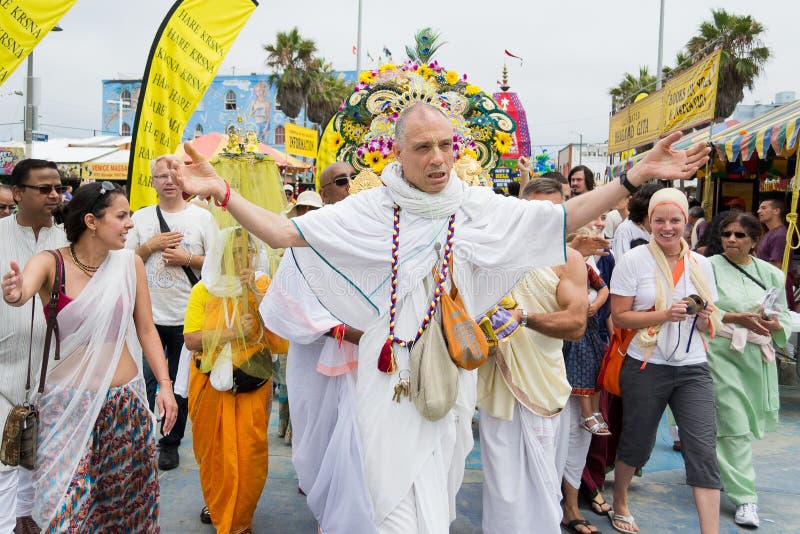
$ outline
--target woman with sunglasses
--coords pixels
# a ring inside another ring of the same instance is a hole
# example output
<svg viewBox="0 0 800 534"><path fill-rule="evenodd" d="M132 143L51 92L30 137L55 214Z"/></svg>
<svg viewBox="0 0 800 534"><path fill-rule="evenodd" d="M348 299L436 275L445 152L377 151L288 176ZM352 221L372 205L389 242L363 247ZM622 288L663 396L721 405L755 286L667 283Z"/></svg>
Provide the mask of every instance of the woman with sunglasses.
<svg viewBox="0 0 800 534"><path fill-rule="evenodd" d="M107 182L88 184L78 189L68 207L64 227L69 245L53 252L45 251L30 259L22 274L15 261L2 281L3 299L13 306L21 306L38 293L44 305L57 293L56 313L59 326L60 359L49 358L44 392L37 402L41 418L38 438L37 467L32 479L36 493L34 519L49 532L104 532L115 530L130 532L158 532L158 485L155 455L154 422L148 407L142 370L142 347L159 381L158 412L164 419L162 431L169 432L175 422L177 409L164 355L152 318L144 264L132 251L124 250L126 235L132 227L129 204L122 190ZM61 284L54 288L57 268Z"/></svg>
<svg viewBox="0 0 800 534"><path fill-rule="evenodd" d="M779 397L778 380L773 343L784 347L790 334L790 323L784 288L785 277L781 271L769 263L752 256L761 232L761 225L755 217L745 213L731 212L721 222L720 242L723 252L710 258L717 282L719 297L715 303L722 316L722 326L709 345L709 362L713 376L716 405L717 433L717 455L725 494L736 507L734 521L739 525L759 527L759 520L750 434L760 440L766 431L774 431L778 421Z"/></svg>
<svg viewBox="0 0 800 534"><path fill-rule="evenodd" d="M634 335L619 376L623 407L622 431L617 452L613 506L610 514L613 528L621 532L635 532L639 530L629 508L627 491L635 470L645 465L655 444L658 427L665 408L669 405L681 429L688 485L692 487L702 533L718 532L720 483L715 448L715 419L713 389L703 336L710 331L716 288L710 263L705 257L692 253L682 235L688 216L688 203L684 194L675 188L658 190L649 200L648 219L653 237L648 245L632 249L618 260L611 282L611 307L614 326L633 330ZM699 295L693 307L689 310L687 297Z"/></svg>

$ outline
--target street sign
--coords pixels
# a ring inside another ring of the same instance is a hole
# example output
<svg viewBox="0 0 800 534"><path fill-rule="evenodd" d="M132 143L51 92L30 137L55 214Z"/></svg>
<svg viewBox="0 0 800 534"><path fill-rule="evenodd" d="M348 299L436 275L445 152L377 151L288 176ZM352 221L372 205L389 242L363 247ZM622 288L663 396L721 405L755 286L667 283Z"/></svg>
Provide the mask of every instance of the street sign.
<svg viewBox="0 0 800 534"><path fill-rule="evenodd" d="M49 138L49 135L45 133L37 132L32 132L32 140L35 141L43 142L47 142Z"/></svg>

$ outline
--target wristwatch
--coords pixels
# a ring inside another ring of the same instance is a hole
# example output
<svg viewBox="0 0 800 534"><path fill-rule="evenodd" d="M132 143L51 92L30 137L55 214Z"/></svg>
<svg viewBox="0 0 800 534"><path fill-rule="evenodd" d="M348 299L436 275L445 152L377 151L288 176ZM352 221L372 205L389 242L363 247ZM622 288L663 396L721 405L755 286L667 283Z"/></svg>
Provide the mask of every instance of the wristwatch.
<svg viewBox="0 0 800 534"><path fill-rule="evenodd" d="M634 186L628 179L627 175L627 171L623 171L620 176L620 184L628 190L631 196L640 190L641 186Z"/></svg>
<svg viewBox="0 0 800 534"><path fill-rule="evenodd" d="M520 324L522 327L526 327L528 322L528 318L527 314L525 310L521 308L519 308L519 309L521 313L521 319Z"/></svg>

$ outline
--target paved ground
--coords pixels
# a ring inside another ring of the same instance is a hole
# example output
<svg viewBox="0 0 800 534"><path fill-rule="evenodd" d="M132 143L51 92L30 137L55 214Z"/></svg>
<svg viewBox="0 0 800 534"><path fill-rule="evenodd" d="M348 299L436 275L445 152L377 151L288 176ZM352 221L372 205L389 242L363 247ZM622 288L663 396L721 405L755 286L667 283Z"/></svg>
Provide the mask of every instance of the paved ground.
<svg viewBox="0 0 800 534"><path fill-rule="evenodd" d="M761 532L800 532L800 509L797 505L800 494L800 466L800 388L783 387L781 391L782 410L780 430L755 444L754 450L761 515ZM630 494L631 506L642 533L699 532L690 489L685 483L681 454L672 451L666 425L662 424L656 448L642 478L635 479ZM277 413L273 412L270 431L270 467L269 478L254 519L254 533L316 533L316 523L305 505L304 497L297 493L297 482L290 458L290 449L276 435ZM192 452L190 434L181 447L181 467L161 474L161 524L164 534L213 533L214 529L199 522L199 512L203 504L196 465ZM475 448L469 456L465 480L458 498L459 516L452 526L451 534L480 533L482 479L479 444L476 438ZM723 493L721 532L728 533L744 531L732 523L733 506L727 502ZM587 518L594 522L602 532L614 532L607 519L595 515L586 507ZM537 532L533 524L530 533Z"/></svg>

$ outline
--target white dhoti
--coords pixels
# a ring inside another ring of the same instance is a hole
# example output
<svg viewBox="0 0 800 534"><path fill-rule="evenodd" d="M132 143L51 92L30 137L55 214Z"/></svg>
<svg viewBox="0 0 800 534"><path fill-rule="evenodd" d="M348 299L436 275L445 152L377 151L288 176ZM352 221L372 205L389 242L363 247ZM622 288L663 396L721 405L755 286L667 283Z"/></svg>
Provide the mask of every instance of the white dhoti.
<svg viewBox="0 0 800 534"><path fill-rule="evenodd" d="M532 532L532 526L536 524L535 533L559 533L562 514L560 502L560 480L556 471L553 419L537 415L516 403L513 420L498 419L482 409L480 416L481 457L484 469L483 494L483 517L482 526L484 534L526 534Z"/></svg>
<svg viewBox="0 0 800 534"><path fill-rule="evenodd" d="M0 532L12 532L16 525L16 517L31 516L34 502L34 490L32 484L31 473L26 469L19 467L18 468L4 471L0 471Z"/></svg>
<svg viewBox="0 0 800 534"><path fill-rule="evenodd" d="M580 427L581 413L579 396L571 396L563 410L557 417L555 424L556 428L556 466L560 477L574 488L578 489L580 486L582 473L585 466L592 434Z"/></svg>
<svg viewBox="0 0 800 534"><path fill-rule="evenodd" d="M306 493L308 505L324 534L349 534L353 532L375 533L372 505L364 476L360 438L356 424L355 391L355 370L357 363L357 351L353 345L345 341L341 348L338 341L322 334L338 323L318 302L297 270L291 251L287 251L270 288L269 297L263 300L259 310L272 332L290 340L286 375L293 433L292 459L301 489Z"/></svg>
<svg viewBox="0 0 800 534"><path fill-rule="evenodd" d="M569 398L571 389L566 379L561 340L528 328L518 328L498 342L497 350L479 370L478 403L481 414L480 423L481 451L484 470L483 501L483 529L485 533L521 534L531 532L534 524L536 532L555 533L560 532L561 510L560 476L556 469L555 456L555 418ZM511 294L517 305L533 313L551 313L560 309L557 298L559 279L550 268L530 270Z"/></svg>
<svg viewBox="0 0 800 534"><path fill-rule="evenodd" d="M355 378L352 372L329 377L317 371L316 364L326 342L336 344L336 340L322 338L310 345L291 343L288 357L287 380L293 432L292 460L297 474L300 487L307 495L307 504L317 520L324 534L363 532L374 532L371 503L364 479L360 439L355 421Z"/></svg>

